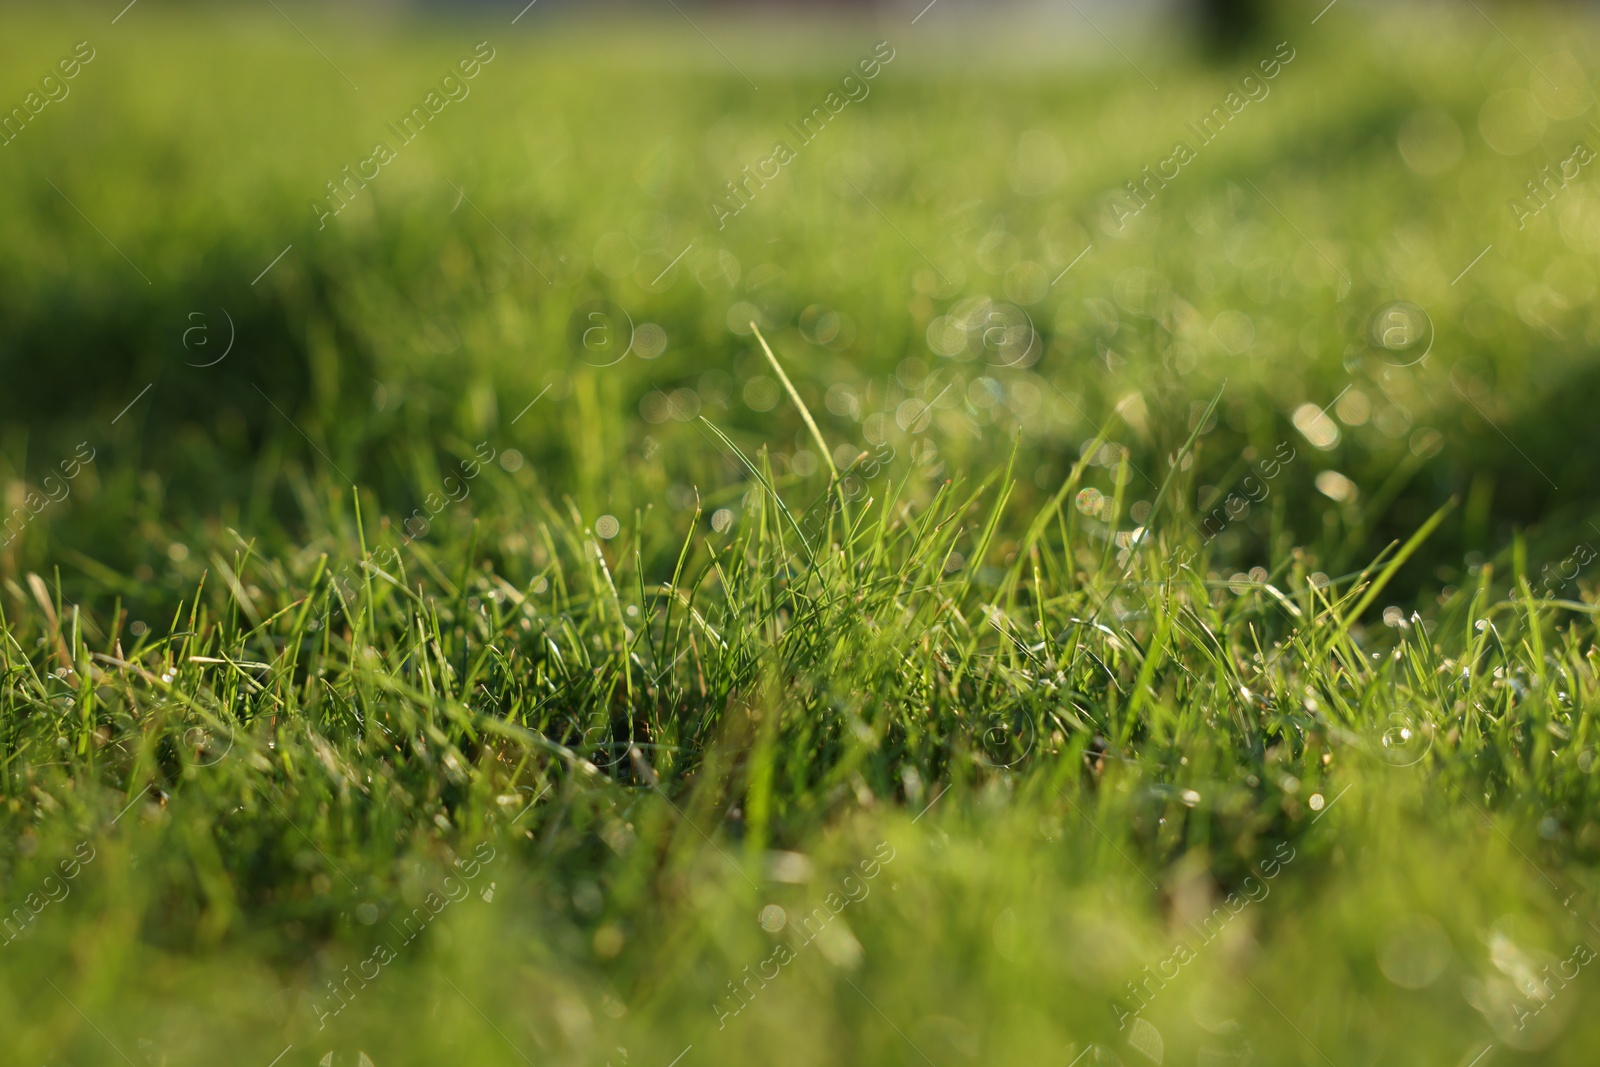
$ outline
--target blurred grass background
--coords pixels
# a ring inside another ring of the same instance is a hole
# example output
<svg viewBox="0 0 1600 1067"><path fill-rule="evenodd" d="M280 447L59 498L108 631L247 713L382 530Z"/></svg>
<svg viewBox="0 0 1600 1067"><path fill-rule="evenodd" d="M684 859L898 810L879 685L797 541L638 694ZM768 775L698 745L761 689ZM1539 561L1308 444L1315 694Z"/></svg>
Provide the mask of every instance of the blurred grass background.
<svg viewBox="0 0 1600 1067"><path fill-rule="evenodd" d="M1285 489L1298 539L1407 532L1451 492L1477 500L1450 549L1486 551L1518 524L1580 519L1595 475L1586 450L1569 446L1589 389L1594 201L1582 177L1520 232L1506 203L1593 130L1581 41L1522 35L1560 85L1559 93L1471 10L1399 14L1362 11L1356 26L1329 16L1290 43L1298 58L1123 231L1102 205L1236 86L1240 71L1176 67L1161 94L1121 62L1044 63L1045 48L999 43L974 55L942 36L909 40L870 88L720 232L706 204L787 132L888 31L832 32L768 67L749 23L728 28L726 46L768 83L756 93L686 26L646 20L621 32L572 21L493 41L501 56L324 231L309 205L482 37L351 41L344 59L359 93L278 19L131 13L72 89L7 149L6 366L10 467L18 477L90 435L113 457L100 470L140 468L178 498L228 501L248 524L297 521L298 504L261 490L252 460L266 450L297 466L317 459L264 392L350 477L392 499L427 492L416 467L446 434L477 439L502 427L547 384L562 414L518 427L526 480L623 512L702 480L703 439L690 424L599 417L673 395L789 452L805 446L792 410L752 411L744 393L763 368L740 321L754 309L828 429L859 443L872 409L921 392L940 396L941 454L964 469L998 464L1020 430L1036 493L1052 488L1110 411L1133 412L1112 434L1143 469L1172 445L1158 431L1228 382L1220 432L1205 447L1224 466L1248 446L1270 454L1301 404L1327 405L1349 385L1337 446L1301 465ZM569 317L597 297L665 330L665 353L593 370L571 352ZM1022 310L1038 335L1028 366L1005 367L973 328L954 359L930 351L929 326L985 297ZM1421 366L1387 367L1371 353L1371 318L1394 299L1422 306L1437 336ZM12 98L55 46L41 26L11 38ZM235 353L213 369L181 340L200 321L222 340L221 308L234 319ZM1320 466L1344 473L1378 505L1342 510L1309 488ZM640 451L647 435L661 448L628 479L604 478L602 457ZM150 381L159 387L114 428L108 421ZM288 244L295 248L255 287L249 283ZM124 478L122 507L140 495Z"/></svg>

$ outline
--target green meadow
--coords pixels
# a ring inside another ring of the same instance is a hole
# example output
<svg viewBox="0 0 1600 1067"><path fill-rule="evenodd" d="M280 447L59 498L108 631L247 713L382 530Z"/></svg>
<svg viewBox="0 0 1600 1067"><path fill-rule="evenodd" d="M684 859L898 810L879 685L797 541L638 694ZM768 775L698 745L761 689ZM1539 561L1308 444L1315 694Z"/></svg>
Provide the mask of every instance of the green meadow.
<svg viewBox="0 0 1600 1067"><path fill-rule="evenodd" d="M1580 1065L1600 1053L1600 966L1597 608L1600 186L1594 183L1596 29L1569 8L1297 6L1226 64L1123 20L1023 17L954 8L804 16L490 9L466 18L164 6L10 11L0 49L0 672L0 1065L783 1064Z"/></svg>

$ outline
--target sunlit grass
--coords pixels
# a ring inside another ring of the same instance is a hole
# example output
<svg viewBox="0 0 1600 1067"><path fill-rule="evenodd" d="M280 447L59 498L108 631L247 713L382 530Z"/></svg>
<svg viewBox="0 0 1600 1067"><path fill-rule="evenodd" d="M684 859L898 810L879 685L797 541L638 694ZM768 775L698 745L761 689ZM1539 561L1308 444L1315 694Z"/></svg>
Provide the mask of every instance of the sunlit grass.
<svg viewBox="0 0 1600 1067"><path fill-rule="evenodd" d="M950 43L845 22L801 62L735 52L758 94L682 26L603 41L579 23L508 38L499 25L351 43L338 23L307 24L361 89L282 28L186 27L159 13L96 38L97 57L0 159L0 354L7 376L0 468L14 523L0 557L4 740L0 1028L16 1063L630 1063L1348 1063L1591 1062L1600 1037L1583 1013L1597 938L1592 540L1586 494L1600 484L1579 420L1592 376L1596 200L1585 176L1520 229L1505 200L1586 135L1588 40L1555 23L1506 22L1560 84L1553 95L1488 26L1380 15L1382 33L1326 19L1294 39L1295 60L1124 229L1105 201L1242 77L1158 56L1159 95L1133 69L961 66ZM721 229L706 203L885 39L896 58ZM333 218L325 185L486 37L496 58ZM19 86L82 36L63 18L0 42Z"/></svg>

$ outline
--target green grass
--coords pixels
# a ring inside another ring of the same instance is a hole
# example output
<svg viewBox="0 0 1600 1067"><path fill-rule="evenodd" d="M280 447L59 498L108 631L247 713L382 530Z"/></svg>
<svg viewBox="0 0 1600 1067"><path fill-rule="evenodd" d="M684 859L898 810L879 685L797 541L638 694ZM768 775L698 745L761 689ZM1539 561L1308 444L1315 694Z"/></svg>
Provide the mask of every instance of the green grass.
<svg viewBox="0 0 1600 1067"><path fill-rule="evenodd" d="M957 30L860 23L706 23L759 92L679 20L611 30L554 18L412 29L296 18L339 69L279 19L176 15L139 5L115 26L82 11L11 23L0 100L15 100L80 39L98 54L0 157L0 488L17 532L0 551L0 902L0 1063L92 1064L781 1063L1471 1064L1594 1062L1592 947L1600 943L1593 494L1600 484L1590 439L1599 196L1585 173L1521 230L1505 201L1587 138L1594 34L1552 16L1473 15L1332 14L1289 24L1295 60L1123 231L1102 204L1240 81L1157 43L1136 53L1161 90L1121 63L1056 65L1047 36L975 61ZM485 38L496 58L325 230L307 203ZM885 39L895 59L721 231L705 204ZM596 300L629 316L638 348L620 360L580 342ZM1428 355L1380 343L1396 300L1426 309Z"/></svg>

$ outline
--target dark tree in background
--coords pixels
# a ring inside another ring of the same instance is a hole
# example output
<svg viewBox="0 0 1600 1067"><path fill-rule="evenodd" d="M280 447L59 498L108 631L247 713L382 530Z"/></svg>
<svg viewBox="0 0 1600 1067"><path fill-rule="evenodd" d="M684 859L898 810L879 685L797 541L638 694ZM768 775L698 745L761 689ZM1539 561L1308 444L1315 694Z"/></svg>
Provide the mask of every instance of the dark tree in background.
<svg viewBox="0 0 1600 1067"><path fill-rule="evenodd" d="M1231 59L1248 46L1257 43L1264 36L1271 21L1274 5L1270 0L1193 0L1203 42L1208 52L1221 59Z"/></svg>

